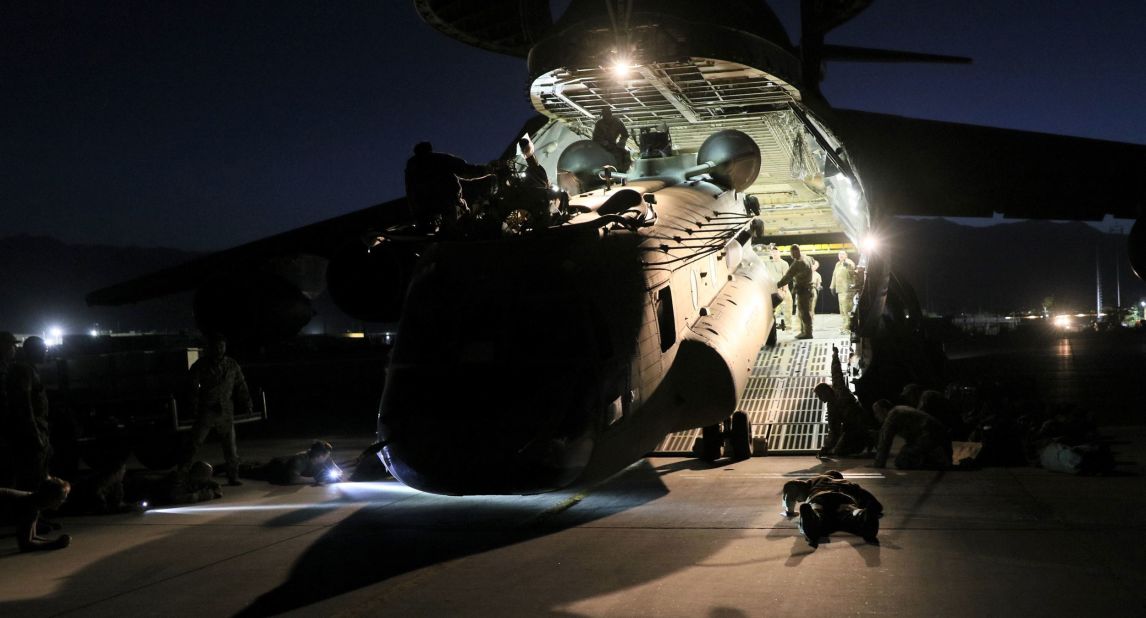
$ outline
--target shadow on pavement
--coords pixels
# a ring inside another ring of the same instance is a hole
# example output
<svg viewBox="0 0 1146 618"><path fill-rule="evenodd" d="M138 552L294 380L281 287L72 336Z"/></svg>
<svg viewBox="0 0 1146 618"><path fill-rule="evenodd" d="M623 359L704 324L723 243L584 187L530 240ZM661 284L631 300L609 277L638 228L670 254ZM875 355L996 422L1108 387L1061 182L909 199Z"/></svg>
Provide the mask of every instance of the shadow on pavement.
<svg viewBox="0 0 1146 618"><path fill-rule="evenodd" d="M480 513L472 518L482 520L476 525L465 525L465 517L438 519L433 513L411 519L410 513L393 518L392 507L361 510L336 525L310 546L294 565L287 581L261 596L237 615L242 616L272 615L300 608L390 579L395 576L466 556L474 555L546 536L651 502L668 494L657 473L647 462L641 462L609 481L606 489L571 497L545 510L528 512L513 505L517 497L498 498L490 508L497 512L490 518ZM649 578L643 576L634 581L612 581L576 578L562 592L563 599L534 599L539 606L552 607L639 583ZM665 568L669 571L695 564L704 556L680 555L680 561ZM593 505L593 494L600 492L604 497L599 505Z"/></svg>

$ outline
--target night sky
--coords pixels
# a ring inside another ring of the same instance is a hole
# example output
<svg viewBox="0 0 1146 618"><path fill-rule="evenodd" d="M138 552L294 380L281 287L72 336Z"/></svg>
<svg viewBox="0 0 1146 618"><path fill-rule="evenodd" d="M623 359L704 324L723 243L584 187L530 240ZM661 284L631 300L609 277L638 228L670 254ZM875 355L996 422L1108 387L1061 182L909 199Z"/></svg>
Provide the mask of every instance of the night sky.
<svg viewBox="0 0 1146 618"><path fill-rule="evenodd" d="M375 0L364 2L195 2L3 2L0 17L0 237L23 233L52 236L70 242L217 250L400 196L402 167L414 142L429 139L439 148L482 163L496 156L530 114L524 61L471 48L447 38L421 22L409 1ZM1073 1L1063 0L957 1L878 0L872 8L828 37L830 42L974 57L970 66L830 64L824 92L839 107L1139 143L1146 143L1145 3L1137 0ZM771 4L794 34L798 15L798 0L774 0Z"/></svg>

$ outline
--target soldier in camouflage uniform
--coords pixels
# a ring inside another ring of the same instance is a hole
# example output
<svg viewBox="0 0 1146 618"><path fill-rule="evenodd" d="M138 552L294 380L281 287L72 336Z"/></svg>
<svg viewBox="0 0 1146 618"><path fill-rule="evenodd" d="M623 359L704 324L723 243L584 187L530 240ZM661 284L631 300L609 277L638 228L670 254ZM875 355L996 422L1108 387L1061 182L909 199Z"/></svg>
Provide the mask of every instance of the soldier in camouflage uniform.
<svg viewBox="0 0 1146 618"><path fill-rule="evenodd" d="M237 408L241 414L250 414L252 405L247 385L241 369L236 361L226 355L226 340L222 335L214 334L209 336L205 355L192 365L190 372L196 416L192 431L192 442L190 452L186 459L188 464L192 461L209 433L213 430L219 435L226 464L229 485L242 485L238 478L238 458L234 427L234 415Z"/></svg>
<svg viewBox="0 0 1146 618"><path fill-rule="evenodd" d="M799 528L812 548L818 547L820 538L836 531L841 530L861 536L866 542L878 544L879 519L883 513L883 506L872 494L855 483L844 480L841 473L833 470L809 479L790 481L784 485L782 492L784 515L790 517L797 515L795 508L799 503L798 513L800 517Z"/></svg>
<svg viewBox="0 0 1146 618"><path fill-rule="evenodd" d="M5 377L5 395L7 407L3 431L11 451L11 464L13 468L13 487L26 491L37 491L47 477L51 453L48 399L36 367L45 361L47 348L42 338L33 336L26 338L20 351L19 360L8 367Z"/></svg>
<svg viewBox="0 0 1146 618"><path fill-rule="evenodd" d="M875 444L874 435L879 429L879 425L873 416L861 407L846 383L837 347L833 345L832 371L832 384L820 383L815 388L814 393L820 401L828 405L828 415L829 433L818 456L836 455L841 456L853 455L873 448Z"/></svg>
<svg viewBox="0 0 1146 618"><path fill-rule="evenodd" d="M0 486L12 486L12 466L11 455L12 449L9 432L9 419L7 399L7 373L15 358L17 340L12 333L5 331L0 331Z"/></svg>
<svg viewBox="0 0 1146 618"><path fill-rule="evenodd" d="M813 331L812 315L813 311L813 293L812 284L814 268L814 260L809 256L802 256L799 245L792 245L790 250L793 260L786 273L777 283L778 288L793 283L797 311L800 322L800 333L795 339L811 339Z"/></svg>
<svg viewBox="0 0 1146 618"><path fill-rule="evenodd" d="M839 303L839 309L842 320L842 331L846 332L850 330L850 318L853 308L853 293L852 289L855 282L855 263L849 259L845 251L839 251L838 256L839 260L834 268L829 287L837 296Z"/></svg>
<svg viewBox="0 0 1146 618"><path fill-rule="evenodd" d="M17 544L21 552L62 549L70 545L71 535L63 534L54 539L45 538L38 533L40 512L44 510L56 510L64 503L70 490L70 486L66 481L53 477L43 479L34 492L0 487L0 509L11 514L15 518Z"/></svg>
<svg viewBox="0 0 1146 618"><path fill-rule="evenodd" d="M946 469L952 466L952 444L946 427L931 415L909 406L892 406L888 400L884 399L876 402L873 407L876 418L882 422L874 463L875 467L881 468L886 466L891 445L896 435L903 437L905 444L894 460L895 466L900 469Z"/></svg>

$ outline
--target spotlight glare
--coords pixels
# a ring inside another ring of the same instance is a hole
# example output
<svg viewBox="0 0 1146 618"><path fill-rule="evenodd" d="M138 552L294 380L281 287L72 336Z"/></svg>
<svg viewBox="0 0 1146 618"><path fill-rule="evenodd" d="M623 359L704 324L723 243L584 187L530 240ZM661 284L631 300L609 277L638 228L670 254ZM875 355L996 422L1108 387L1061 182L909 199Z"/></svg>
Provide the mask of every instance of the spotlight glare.
<svg viewBox="0 0 1146 618"><path fill-rule="evenodd" d="M631 71L632 67L626 58L618 57L614 62L612 66L612 72L617 79L623 79L627 77Z"/></svg>

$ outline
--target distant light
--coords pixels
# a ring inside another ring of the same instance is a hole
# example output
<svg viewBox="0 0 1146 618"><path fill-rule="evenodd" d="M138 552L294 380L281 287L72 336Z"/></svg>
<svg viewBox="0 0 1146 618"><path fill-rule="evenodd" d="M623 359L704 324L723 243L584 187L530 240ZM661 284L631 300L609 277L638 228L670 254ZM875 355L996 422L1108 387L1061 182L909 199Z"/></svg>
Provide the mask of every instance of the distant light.
<svg viewBox="0 0 1146 618"><path fill-rule="evenodd" d="M1071 322L1071 317L1068 315L1059 315L1054 318L1054 325L1059 328L1066 328L1070 326Z"/></svg>
<svg viewBox="0 0 1146 618"><path fill-rule="evenodd" d="M611 68L614 75L617 79L624 79L628 77L633 67L625 57L619 57L615 59Z"/></svg>
<svg viewBox="0 0 1146 618"><path fill-rule="evenodd" d="M45 337L45 344L48 346L56 346L62 344L63 333L64 335L63 329L57 326L51 326L47 332L47 337Z"/></svg>
<svg viewBox="0 0 1146 618"><path fill-rule="evenodd" d="M91 329L88 334L92 337L97 337L99 333L96 329Z"/></svg>
<svg viewBox="0 0 1146 618"><path fill-rule="evenodd" d="M145 509L149 507L149 502L145 500L140 503L141 508Z"/></svg>

